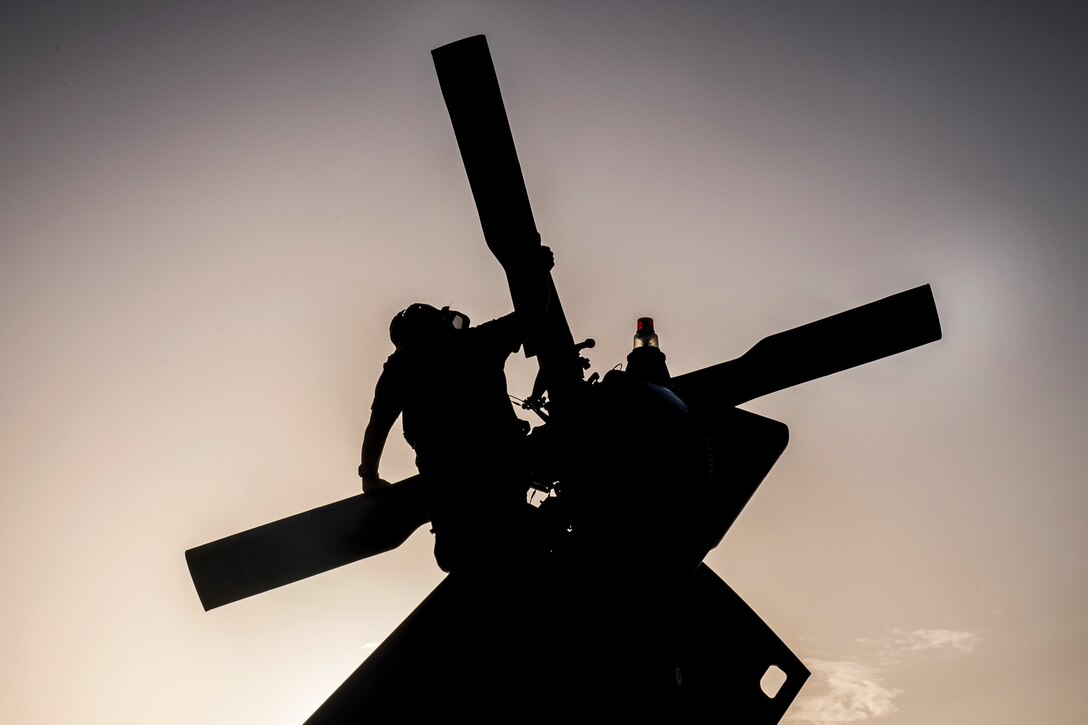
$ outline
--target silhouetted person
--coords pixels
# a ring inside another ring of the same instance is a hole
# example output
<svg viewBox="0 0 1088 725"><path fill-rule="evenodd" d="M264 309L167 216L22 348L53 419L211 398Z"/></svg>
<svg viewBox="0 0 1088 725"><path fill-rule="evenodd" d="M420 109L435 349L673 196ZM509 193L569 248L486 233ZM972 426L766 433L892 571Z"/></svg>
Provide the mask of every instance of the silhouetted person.
<svg viewBox="0 0 1088 725"><path fill-rule="evenodd" d="M376 386L370 420L364 433L359 471L364 493L376 493L391 485L379 476L379 463L387 436L397 417L401 414L404 437L416 452L416 465L424 482L425 504L436 537L435 554L439 566L446 571L477 563L508 558L524 538L529 469L522 450L528 426L514 414L507 391L504 367L509 354L516 352L541 319L548 303L548 273L554 261L549 248L541 246L523 270L533 293L528 307L472 328L463 313L416 303L394 316L389 335L396 349L386 362Z"/></svg>

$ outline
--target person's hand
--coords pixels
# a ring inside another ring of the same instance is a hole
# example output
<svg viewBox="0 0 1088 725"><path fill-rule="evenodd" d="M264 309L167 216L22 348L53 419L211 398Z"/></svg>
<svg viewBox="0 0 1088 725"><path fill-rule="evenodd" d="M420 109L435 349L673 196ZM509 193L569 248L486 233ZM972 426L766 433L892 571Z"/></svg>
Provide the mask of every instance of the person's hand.
<svg viewBox="0 0 1088 725"><path fill-rule="evenodd" d="M540 249L540 254L541 264L544 271L550 271L554 266L554 254L550 247L541 244Z"/></svg>
<svg viewBox="0 0 1088 725"><path fill-rule="evenodd" d="M393 484L379 477L362 477L362 488L363 492L368 494L388 490Z"/></svg>

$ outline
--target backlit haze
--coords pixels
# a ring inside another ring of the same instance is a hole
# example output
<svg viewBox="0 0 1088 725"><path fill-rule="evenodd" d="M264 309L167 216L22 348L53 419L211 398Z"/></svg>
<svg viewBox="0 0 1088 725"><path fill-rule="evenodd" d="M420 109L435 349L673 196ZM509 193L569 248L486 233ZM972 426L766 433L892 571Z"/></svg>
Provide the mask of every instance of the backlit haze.
<svg viewBox="0 0 1088 725"><path fill-rule="evenodd" d="M637 316L652 315L674 375L737 356L762 337L928 282L933 285L945 340L746 405L791 426L791 445L709 562L814 671L786 722L898 725L1081 725L1088 672L1088 445L1086 244L1088 181L1088 16L1074 3L486 3L11 3L0 11L0 622L0 719L7 723L301 723L440 580L426 528L393 552L205 614L186 573L184 549L358 492L358 448L395 312L416 300L452 306L483 322L511 309L503 273L486 249L428 51L471 34L487 33L539 228L556 255L554 278L576 338L595 337L594 370L624 362ZM415 472L397 427L381 470L392 481ZM527 395L535 367L520 356L509 365L510 393ZM526 673L525 689L546 697L547 673Z"/></svg>

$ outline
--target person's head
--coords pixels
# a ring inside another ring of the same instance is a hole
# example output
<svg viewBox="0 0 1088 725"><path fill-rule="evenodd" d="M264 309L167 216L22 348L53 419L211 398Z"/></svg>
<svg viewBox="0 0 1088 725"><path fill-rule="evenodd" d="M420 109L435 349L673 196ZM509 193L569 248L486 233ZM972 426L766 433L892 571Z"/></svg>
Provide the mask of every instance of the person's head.
<svg viewBox="0 0 1088 725"><path fill-rule="evenodd" d="M398 350L405 345L412 346L430 341L436 341L455 331L466 329L469 325L469 318L462 313L451 310L447 306L440 309L422 303L415 303L399 313L392 320L390 326L390 339Z"/></svg>

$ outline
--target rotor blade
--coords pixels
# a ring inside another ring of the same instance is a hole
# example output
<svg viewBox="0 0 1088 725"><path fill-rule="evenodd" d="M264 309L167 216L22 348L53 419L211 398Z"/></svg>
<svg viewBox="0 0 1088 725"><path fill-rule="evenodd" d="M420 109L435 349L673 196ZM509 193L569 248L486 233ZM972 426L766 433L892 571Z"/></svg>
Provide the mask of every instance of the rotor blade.
<svg viewBox="0 0 1088 725"><path fill-rule="evenodd" d="M677 677L682 695L681 706L672 719L676 722L699 722L707 720L744 723L748 725L773 725L779 722L811 673L761 618L720 578L703 563L688 580L684 598L683 616L678 618L679 629ZM772 666L779 668L786 679L772 696L764 692L760 682Z"/></svg>
<svg viewBox="0 0 1088 725"><path fill-rule="evenodd" d="M449 113L480 219L486 243L506 272L515 309L524 309L524 295L537 293L525 289L518 272L539 246L536 227L494 67L485 36L477 35L434 49L432 54L442 93ZM556 346L573 346L573 338L553 285L550 281L551 301L542 329L524 345L528 357L541 349Z"/></svg>
<svg viewBox="0 0 1088 725"><path fill-rule="evenodd" d="M534 237L537 231L493 64L485 36L477 35L434 49L432 55L444 100L450 115L488 246L503 266L526 253L525 244Z"/></svg>
<svg viewBox="0 0 1088 725"><path fill-rule="evenodd" d="M467 711L465 701L472 701L473 719L490 721L486 714L502 700L512 701L520 690L511 679L522 680L528 672L510 661L510 655L518 656L518 650L507 651L501 646L511 638L527 639L523 625L512 626L514 618L528 602L509 599L510 589L486 587L476 577L457 572L446 577L360 666L306 719L306 725L336 725L359 722L406 722L449 721L458 710ZM504 686L495 686L498 678Z"/></svg>
<svg viewBox="0 0 1088 725"><path fill-rule="evenodd" d="M451 573L327 699L305 723L315 725L366 722L493 721L561 722L575 711L592 721L698 722L710 718L751 725L775 725L807 677L808 671L760 618L725 584L703 564L691 576L649 581L607 565L587 570L545 558L525 567ZM772 699L760 689L760 679L772 664L786 673L786 683Z"/></svg>
<svg viewBox="0 0 1088 725"><path fill-rule="evenodd" d="M687 538L694 538L692 549L699 557L687 560L691 567L702 561L706 554L719 544L784 451L789 441L789 429L784 423L734 407L728 407L703 417L707 437L713 457L713 467L706 498L700 501L701 505L690 513Z"/></svg>
<svg viewBox="0 0 1088 725"><path fill-rule="evenodd" d="M445 578L359 667L306 719L306 725L339 725L343 723L428 722L454 722L466 718L478 722L559 722L579 704L572 697L571 682L593 684L581 675L590 638L590 621L600 621L594 615L572 617L576 605L584 615L583 601L573 593L582 590L571 582L585 582L569 570L560 571L551 557L543 557L525 566L484 567L455 571ZM625 612L618 602L607 613ZM594 706L583 701L579 711ZM613 623L615 616L604 621L605 626Z"/></svg>
<svg viewBox="0 0 1088 725"><path fill-rule="evenodd" d="M941 327L931 288L927 284L833 316L765 338L739 358L675 377L671 383L685 399L703 406L734 406L771 393L908 350L941 339Z"/></svg>
<svg viewBox="0 0 1088 725"><path fill-rule="evenodd" d="M209 610L397 547L429 519L423 509L422 480L414 476L376 494L361 494L187 550L185 554L191 576L204 609Z"/></svg>

